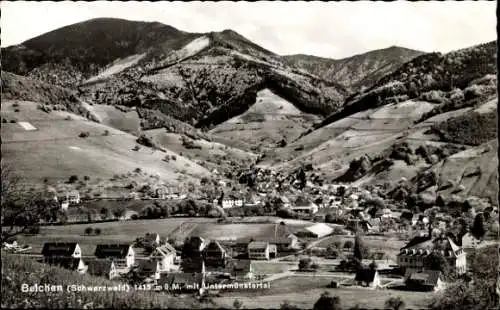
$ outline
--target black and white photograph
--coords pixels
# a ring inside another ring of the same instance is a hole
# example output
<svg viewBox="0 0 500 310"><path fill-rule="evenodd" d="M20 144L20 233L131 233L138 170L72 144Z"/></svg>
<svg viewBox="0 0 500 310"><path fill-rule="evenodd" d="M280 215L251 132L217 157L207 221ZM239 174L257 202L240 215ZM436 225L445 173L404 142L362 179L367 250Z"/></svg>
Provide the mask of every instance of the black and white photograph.
<svg viewBox="0 0 500 310"><path fill-rule="evenodd" d="M254 1L156 1L1 1L1 297L1 309L302 309L325 310L383 309L475 310L500 309L500 271L498 154L497 1Z"/></svg>

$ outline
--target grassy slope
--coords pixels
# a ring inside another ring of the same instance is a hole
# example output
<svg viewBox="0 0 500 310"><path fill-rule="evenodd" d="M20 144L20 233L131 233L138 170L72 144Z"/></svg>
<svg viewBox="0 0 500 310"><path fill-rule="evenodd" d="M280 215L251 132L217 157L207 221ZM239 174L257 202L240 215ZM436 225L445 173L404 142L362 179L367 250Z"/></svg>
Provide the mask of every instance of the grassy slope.
<svg viewBox="0 0 500 310"><path fill-rule="evenodd" d="M79 284L91 286L107 286L112 287L121 283L88 275L81 275L71 271L35 262L32 258L2 253L2 308L60 308L64 309L89 307L94 308L114 308L118 309L129 308L197 308L201 305L192 298L177 298L154 292L137 291L133 289L128 292L67 292L65 288L69 285ZM64 290L60 292L52 292L24 293L20 291L23 284L34 285L45 284L62 285Z"/></svg>
<svg viewBox="0 0 500 310"><path fill-rule="evenodd" d="M46 177L66 180L71 175L88 175L94 178L108 178L116 174L126 174L138 167L149 174L159 175L160 179L175 183L180 171L186 169L186 173L198 177L209 174L207 170L177 154L178 160L169 163L163 162L166 153L143 147L138 151L132 150L136 144L136 137L105 125L89 121L75 115L71 116L73 120L64 120L70 114L66 112L53 112L46 114L36 109L36 103L30 102L23 102L19 108L22 112L14 112L14 108L8 103L2 104L2 117L11 118L16 118L20 121L27 120L39 130L33 131L26 131L18 124L2 124L2 152L4 157L14 165L16 171L27 179L34 182L39 181ZM86 138L77 137L82 132L89 132L90 136ZM103 135L106 130L110 132L108 136ZM167 154L175 154L168 150Z"/></svg>
<svg viewBox="0 0 500 310"><path fill-rule="evenodd" d="M273 147L282 139L289 141L296 139L300 133L311 126L313 122L319 120L316 116L304 113L299 110L291 103L278 96L268 89L263 89L257 93L256 103L250 107L247 111L217 126L210 131L211 135L220 136L227 139L237 138L239 140L252 145L260 145Z"/></svg>
<svg viewBox="0 0 500 310"><path fill-rule="evenodd" d="M201 147L200 149L189 149L184 146L182 142L183 135L168 132L164 129L155 129L145 131L146 135L153 137L156 142L163 147L166 147L175 152L180 153L203 166L211 171L214 169L221 171L225 168L231 170L232 165L235 163L239 165L245 162L252 162L256 159L257 155L251 152L242 150L238 148L228 146L224 144L203 139L198 139L194 141L194 144Z"/></svg>

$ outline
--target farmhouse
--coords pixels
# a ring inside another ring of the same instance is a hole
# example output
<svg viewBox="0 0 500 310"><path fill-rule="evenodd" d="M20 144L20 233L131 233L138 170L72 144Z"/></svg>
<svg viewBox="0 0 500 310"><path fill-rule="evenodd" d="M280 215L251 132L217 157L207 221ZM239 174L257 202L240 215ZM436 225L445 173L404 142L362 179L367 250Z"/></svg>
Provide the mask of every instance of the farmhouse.
<svg viewBox="0 0 500 310"><path fill-rule="evenodd" d="M408 268L405 273L404 280L405 284L408 289L419 291L438 291L445 287L444 286L443 276L441 271L433 270L424 270Z"/></svg>
<svg viewBox="0 0 500 310"><path fill-rule="evenodd" d="M81 249L78 243L45 243L42 252L44 259L59 257L66 257L81 258Z"/></svg>
<svg viewBox="0 0 500 310"><path fill-rule="evenodd" d="M149 258L153 261L158 261L160 264L160 271L163 272L167 272L172 270L174 265L174 261L176 256L176 251L170 244L166 243L159 247L156 247L151 254Z"/></svg>
<svg viewBox="0 0 500 310"><path fill-rule="evenodd" d="M202 250L202 256L205 261L207 266L225 266L228 258L229 258L228 251L217 241L212 241Z"/></svg>
<svg viewBox="0 0 500 310"><path fill-rule="evenodd" d="M86 261L88 267L86 272L93 276L104 277L109 279L113 279L119 276L118 272L114 263L115 262L105 259L92 259Z"/></svg>
<svg viewBox="0 0 500 310"><path fill-rule="evenodd" d="M160 262L158 261L144 260L140 260L137 269L135 270L137 275L141 278L146 279L156 280L160 279Z"/></svg>
<svg viewBox="0 0 500 310"><path fill-rule="evenodd" d="M300 215L313 216L317 211L318 213L318 206L314 203L302 197L299 197L294 203L294 204L290 206L290 210L295 212Z"/></svg>
<svg viewBox="0 0 500 310"><path fill-rule="evenodd" d="M258 241L253 241L248 244L248 257L251 259L264 259L268 260L268 259L276 257L277 253L276 245L272 245L268 243L270 242Z"/></svg>
<svg viewBox="0 0 500 310"><path fill-rule="evenodd" d="M86 272L87 268L87 267L84 263L81 258L67 257L50 257L45 259L45 263L52 265L59 266L66 269L70 270L75 271L82 274Z"/></svg>
<svg viewBox="0 0 500 310"><path fill-rule="evenodd" d="M463 249L467 251L470 250L475 249L480 242L481 242L480 240L475 238L471 233L466 233L462 238L462 245Z"/></svg>
<svg viewBox="0 0 500 310"><path fill-rule="evenodd" d="M333 229L328 225L324 223L317 223L313 225L308 227L296 233L297 237L314 238L321 238L330 234L333 232Z"/></svg>
<svg viewBox="0 0 500 310"><path fill-rule="evenodd" d="M98 244L95 251L95 257L103 259L111 259L115 264L117 268L130 268L134 265L135 261L135 252L132 246L128 244Z"/></svg>
<svg viewBox="0 0 500 310"><path fill-rule="evenodd" d="M356 281L358 285L365 286L369 287L373 289L380 287L380 283L381 285L379 274L377 270L372 268L361 268L356 272L355 281Z"/></svg>
<svg viewBox="0 0 500 310"><path fill-rule="evenodd" d="M79 192L75 190L76 191L71 191L66 194L66 201L70 204L79 204L80 202L80 196Z"/></svg>
<svg viewBox="0 0 500 310"><path fill-rule="evenodd" d="M207 243L202 237L196 236L192 236L185 241L182 253L182 257L187 257L191 258L198 257L200 256Z"/></svg>
<svg viewBox="0 0 500 310"><path fill-rule="evenodd" d="M398 255L398 266L405 268L425 268L427 264L427 259L431 253L438 253L446 258L451 267L454 267L458 274L462 274L466 272L466 255L462 248L457 245L448 237L439 237L432 239L428 236L424 237L417 237L412 240L404 247L400 251Z"/></svg>

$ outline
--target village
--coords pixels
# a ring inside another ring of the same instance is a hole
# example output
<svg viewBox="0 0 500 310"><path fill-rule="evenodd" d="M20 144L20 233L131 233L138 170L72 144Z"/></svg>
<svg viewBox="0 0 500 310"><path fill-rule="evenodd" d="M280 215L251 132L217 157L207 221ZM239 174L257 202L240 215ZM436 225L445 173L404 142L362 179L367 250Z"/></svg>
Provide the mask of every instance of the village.
<svg viewBox="0 0 500 310"><path fill-rule="evenodd" d="M176 227L168 233L149 231L142 235L129 236L134 242L99 242L99 236L84 246L73 237L71 242L44 242L40 252L34 251L28 241L22 246L15 241L3 245L6 250L21 255L28 255L44 263L63 267L80 274L87 274L133 285L138 289L150 289L177 294L194 294L201 296L252 295L252 290L245 289L241 283L253 284L262 295L273 295L273 283L286 283L310 277L322 280L316 285L331 289L365 289L432 293L443 290L452 277L466 274L468 270L467 256L484 246L494 243L486 237L486 230L479 234L469 231L456 236L452 232L457 220L467 217L473 220L476 214L488 214L489 219L497 217L497 208L484 203L462 208L462 217L455 220L436 206L421 212L412 212L408 209L388 208L378 194L382 190L375 188L370 191L345 184L318 185L308 181L303 183L295 181L278 195L275 189L258 187L254 195L242 195L237 192L221 190L213 200L206 196L201 198L188 193L157 190L151 200L183 203L187 200L208 204L206 221L212 220L207 231L227 227L219 236L197 232L196 227L205 216L201 212L194 218L176 215ZM54 196L65 213L76 206L85 204L76 190L61 197ZM107 224L125 225L141 222L155 221L148 218L139 217L140 212L127 218L123 215L114 222L102 221L104 231ZM242 225L249 233L235 233L232 225ZM252 234L252 226L265 225L265 230ZM262 173L257 175L256 181L262 181ZM248 209L262 211L246 213ZM170 220L162 216L159 221Z"/></svg>

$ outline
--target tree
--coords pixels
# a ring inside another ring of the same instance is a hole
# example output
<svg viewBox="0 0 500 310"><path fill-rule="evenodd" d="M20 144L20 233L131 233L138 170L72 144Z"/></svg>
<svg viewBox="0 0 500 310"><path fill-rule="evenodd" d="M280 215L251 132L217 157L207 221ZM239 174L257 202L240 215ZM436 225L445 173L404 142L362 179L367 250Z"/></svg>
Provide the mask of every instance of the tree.
<svg viewBox="0 0 500 310"><path fill-rule="evenodd" d="M94 231L95 236L96 235L100 235L101 233L101 229L99 228L95 228Z"/></svg>
<svg viewBox="0 0 500 310"><path fill-rule="evenodd" d="M355 238L354 248L353 252L354 257L361 261L363 260L364 253L365 255L366 253L366 249L363 243L363 241L360 235L361 234L357 234Z"/></svg>
<svg viewBox="0 0 500 310"><path fill-rule="evenodd" d="M103 207L102 209L101 207L100 213L102 218L105 219L109 216L109 209L105 207Z"/></svg>
<svg viewBox="0 0 500 310"><path fill-rule="evenodd" d="M300 259L298 267L299 267L299 270L306 270L311 269L312 263L312 259L308 257L306 258L304 258Z"/></svg>
<svg viewBox="0 0 500 310"><path fill-rule="evenodd" d="M324 292L316 302L313 307L314 310L341 310L341 306L340 299L338 296L331 296L328 292Z"/></svg>
<svg viewBox="0 0 500 310"><path fill-rule="evenodd" d="M484 217L482 213L478 213L475 217L472 226L470 230L472 235L476 238L478 239L482 239L486 233L486 231L484 221Z"/></svg>
<svg viewBox="0 0 500 310"><path fill-rule="evenodd" d="M39 225L40 220L49 218L52 214L56 214L60 207L53 199L48 198L41 192L27 190L26 186L22 184L22 180L18 175L14 174L13 169L2 160L1 161L1 222L2 226L1 235L1 242L19 234L29 232L34 227Z"/></svg>
<svg viewBox="0 0 500 310"><path fill-rule="evenodd" d="M84 231L86 235L91 235L93 232L94 231L92 227L88 227L84 229L86 230Z"/></svg>
<svg viewBox="0 0 500 310"><path fill-rule="evenodd" d="M113 215L117 218L121 218L125 213L125 211L126 211L124 207L119 207L113 211Z"/></svg>
<svg viewBox="0 0 500 310"><path fill-rule="evenodd" d="M235 299L233 303L233 307L236 309L240 309L243 305L243 304L239 299Z"/></svg>
<svg viewBox="0 0 500 310"><path fill-rule="evenodd" d="M426 267L432 270L438 270L442 272L445 277L451 276L450 275L450 273L451 269L449 264L445 257L440 253L438 252L432 252L431 254L427 256L425 263Z"/></svg>
<svg viewBox="0 0 500 310"><path fill-rule="evenodd" d="M351 249L353 246L353 242L351 240L347 240L347 242L346 240L343 247L346 249Z"/></svg>
<svg viewBox="0 0 500 310"><path fill-rule="evenodd" d="M397 310L403 310L405 306L405 302L398 296L399 297L392 297L386 300L385 303L385 307L386 309Z"/></svg>
<svg viewBox="0 0 500 310"><path fill-rule="evenodd" d="M71 184L76 183L78 180L78 176L76 175L71 175L69 178L68 182Z"/></svg>
<svg viewBox="0 0 500 310"><path fill-rule="evenodd" d="M281 304L280 309L281 310L299 310L300 308L296 306L289 303L289 301L283 301L285 302Z"/></svg>

